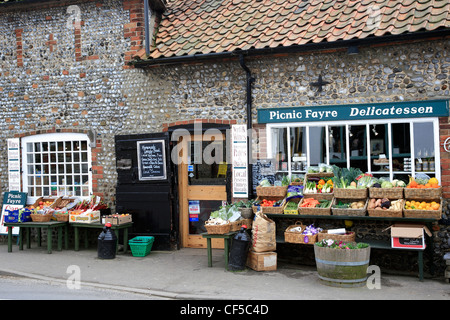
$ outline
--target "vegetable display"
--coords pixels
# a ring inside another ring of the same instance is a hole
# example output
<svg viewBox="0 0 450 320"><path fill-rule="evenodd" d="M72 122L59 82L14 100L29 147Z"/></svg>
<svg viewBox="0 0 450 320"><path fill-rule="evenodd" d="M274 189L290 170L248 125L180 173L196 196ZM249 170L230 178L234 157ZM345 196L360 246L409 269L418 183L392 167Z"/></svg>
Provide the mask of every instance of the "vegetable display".
<svg viewBox="0 0 450 320"><path fill-rule="evenodd" d="M321 178L309 177L307 182L305 183L305 187L304 192L309 194L314 193L332 193L333 191L333 180L330 178Z"/></svg>
<svg viewBox="0 0 450 320"><path fill-rule="evenodd" d="M418 201L413 200L409 201L406 201L405 204L405 209L420 210L439 210L440 208L440 204L434 201L427 202L423 201Z"/></svg>
<svg viewBox="0 0 450 320"><path fill-rule="evenodd" d="M344 202L341 200L340 200L332 206L334 207L332 208L346 209L344 208L357 209L363 209L365 205L365 203L363 200L355 201L348 203Z"/></svg>
<svg viewBox="0 0 450 320"><path fill-rule="evenodd" d="M436 177L430 178L426 175L420 175L422 176L410 177L409 184L405 187L408 188L414 188L418 189L423 188L439 188L439 182Z"/></svg>
<svg viewBox="0 0 450 320"><path fill-rule="evenodd" d="M368 209L376 209L393 210L397 211L402 210L402 200L398 200L392 201L386 198L381 199L377 199L374 198L370 199L368 205Z"/></svg>
<svg viewBox="0 0 450 320"><path fill-rule="evenodd" d="M330 206L331 202L330 200L319 200L312 198L304 198L301 204L300 203L300 207L307 208L327 208Z"/></svg>

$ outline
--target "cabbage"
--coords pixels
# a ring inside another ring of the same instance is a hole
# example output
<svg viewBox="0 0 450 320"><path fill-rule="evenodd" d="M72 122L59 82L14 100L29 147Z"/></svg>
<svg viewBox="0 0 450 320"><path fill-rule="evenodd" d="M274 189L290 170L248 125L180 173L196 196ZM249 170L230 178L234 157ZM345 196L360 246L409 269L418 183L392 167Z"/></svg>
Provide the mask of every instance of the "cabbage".
<svg viewBox="0 0 450 320"><path fill-rule="evenodd" d="M381 188L393 188L393 184L391 182L387 181L383 181L381 185Z"/></svg>

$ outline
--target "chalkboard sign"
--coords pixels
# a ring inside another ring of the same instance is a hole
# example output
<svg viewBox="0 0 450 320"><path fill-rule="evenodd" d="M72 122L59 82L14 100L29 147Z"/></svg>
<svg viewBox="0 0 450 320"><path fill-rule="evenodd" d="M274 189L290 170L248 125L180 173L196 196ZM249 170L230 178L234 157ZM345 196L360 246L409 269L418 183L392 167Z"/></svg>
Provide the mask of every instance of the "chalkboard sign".
<svg viewBox="0 0 450 320"><path fill-rule="evenodd" d="M275 172L273 164L273 160L267 159L268 160L264 159L263 160L259 159L255 160L252 166L252 182L253 190L256 194L256 188L263 179L267 179L273 186L275 179Z"/></svg>
<svg viewBox="0 0 450 320"><path fill-rule="evenodd" d="M166 167L165 144L165 140L149 140L147 141L138 141L137 144L138 160L139 180L166 180Z"/></svg>

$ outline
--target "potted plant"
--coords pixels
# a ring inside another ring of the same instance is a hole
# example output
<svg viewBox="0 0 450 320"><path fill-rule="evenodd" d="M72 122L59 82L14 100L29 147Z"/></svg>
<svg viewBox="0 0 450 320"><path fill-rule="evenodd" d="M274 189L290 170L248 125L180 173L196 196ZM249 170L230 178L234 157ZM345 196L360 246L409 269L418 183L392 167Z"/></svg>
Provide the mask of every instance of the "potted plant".
<svg viewBox="0 0 450 320"><path fill-rule="evenodd" d="M366 243L345 242L329 239L325 239L315 243L314 248L315 257L318 275L322 283L332 286L343 287L356 287L365 285L367 277L367 267L369 266L370 254L370 246Z"/></svg>

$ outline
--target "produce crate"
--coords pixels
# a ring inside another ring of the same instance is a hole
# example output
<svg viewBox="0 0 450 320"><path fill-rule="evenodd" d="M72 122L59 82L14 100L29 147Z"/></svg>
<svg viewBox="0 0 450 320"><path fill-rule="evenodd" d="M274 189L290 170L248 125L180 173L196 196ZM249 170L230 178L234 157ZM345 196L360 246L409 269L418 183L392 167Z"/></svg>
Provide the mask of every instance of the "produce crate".
<svg viewBox="0 0 450 320"><path fill-rule="evenodd" d="M404 201L403 199L399 199L393 200L395 199L389 199L392 201L401 201L401 205L400 210L390 209L375 208L369 209L369 204L371 200L369 198L367 212L368 210L368 215L374 217L402 217L403 215L403 211Z"/></svg>
<svg viewBox="0 0 450 320"><path fill-rule="evenodd" d="M303 234L301 233L305 230L305 226L300 222L301 223L298 222L294 225L288 226L285 231L284 234L285 238L285 242L289 243L306 244L314 244L317 240L318 235L317 234L313 235L309 235ZM300 232L298 231L290 231L291 229L296 227L300 227L302 228Z"/></svg>
<svg viewBox="0 0 450 320"><path fill-rule="evenodd" d="M332 215L345 216L365 216L366 214L367 209L368 199L340 199L334 198L331 207ZM359 209L345 208L336 208L332 207L339 201L341 201L344 203L351 203L357 201L362 201L365 203L364 208Z"/></svg>
<svg viewBox="0 0 450 320"><path fill-rule="evenodd" d="M331 207L332 201L331 201L329 206L325 208L309 207L301 207L302 202L303 204L304 199L302 199L299 204L298 209L300 215L331 215ZM331 199L330 200L326 199L319 199L315 198L318 200L326 200L330 201Z"/></svg>
<svg viewBox="0 0 450 320"><path fill-rule="evenodd" d="M56 208L57 203L60 203L57 201L60 201L61 197L57 198L53 197L54 198L48 197L39 197L32 206L35 208L39 206L39 202L51 202L51 204L49 206L52 208Z"/></svg>
<svg viewBox="0 0 450 320"><path fill-rule="evenodd" d="M263 214L281 214L283 213L284 205L284 201L277 207L271 207L257 206L253 205L252 208L254 213L256 213L258 211L258 207L259 207ZM272 197L260 197L258 196L256 200L256 201L264 199L271 200L269 201L276 200L274 201L282 200L285 198L283 197L276 196Z"/></svg>
<svg viewBox="0 0 450 320"><path fill-rule="evenodd" d="M256 271L275 271L277 268L277 252L255 252L251 250L248 253L246 265L250 268Z"/></svg>
<svg viewBox="0 0 450 320"><path fill-rule="evenodd" d="M333 189L334 193L334 197L336 198L349 199L360 199L367 198L368 194L368 188L351 189L347 188L335 188Z"/></svg>
<svg viewBox="0 0 450 320"><path fill-rule="evenodd" d="M414 199L431 200L440 199L442 195L442 187L438 187L440 188L404 188L404 197L410 199Z"/></svg>
<svg viewBox="0 0 450 320"><path fill-rule="evenodd" d="M226 222L228 223L218 225L214 225L210 224L211 225L205 224L206 231L207 229L208 234L225 234L231 231L231 224L230 222Z"/></svg>
<svg viewBox="0 0 450 320"><path fill-rule="evenodd" d="M138 236L128 241L133 256L138 257L142 257L147 256L150 252L154 241L154 237L152 236Z"/></svg>
<svg viewBox="0 0 450 320"><path fill-rule="evenodd" d="M81 213L76 210L69 212L69 223L88 223L86 224L100 222L100 211L95 211L85 212Z"/></svg>
<svg viewBox="0 0 450 320"><path fill-rule="evenodd" d="M404 194L403 187L383 188L370 187L369 190L369 197L372 198L378 198L397 199L402 199Z"/></svg>
<svg viewBox="0 0 450 320"><path fill-rule="evenodd" d="M303 199L301 198L294 198L288 201L285 201L283 208L283 212L284 214L297 215L299 214L298 207L299 202ZM289 202L293 202L297 204L296 205L295 209L287 209L287 205Z"/></svg>
<svg viewBox="0 0 450 320"><path fill-rule="evenodd" d="M115 214L111 215L105 216L105 224L107 223L111 223L111 225L120 225L132 222L132 217L130 214L124 215L118 214Z"/></svg>
<svg viewBox="0 0 450 320"><path fill-rule="evenodd" d="M427 202L434 201L440 204L440 206L439 210L431 210L411 209L407 209L403 206L403 216L406 218L419 218L434 219L438 220L441 219L442 213L443 202L442 199L434 199L430 200L427 200ZM408 201L414 200L419 201L426 200L424 199L406 199L405 202Z"/></svg>

